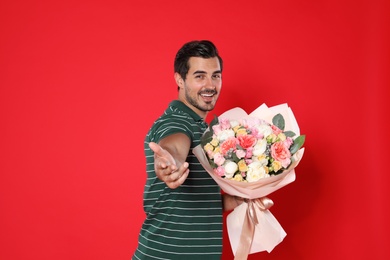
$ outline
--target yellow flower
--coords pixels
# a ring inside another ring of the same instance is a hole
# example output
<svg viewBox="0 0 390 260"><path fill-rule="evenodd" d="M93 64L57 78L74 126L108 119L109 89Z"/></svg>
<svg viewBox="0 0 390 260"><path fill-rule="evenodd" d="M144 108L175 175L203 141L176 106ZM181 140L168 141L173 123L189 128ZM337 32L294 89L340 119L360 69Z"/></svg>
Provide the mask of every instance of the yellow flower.
<svg viewBox="0 0 390 260"><path fill-rule="evenodd" d="M238 130L237 128L236 135L237 136L247 135L247 130L244 128L239 128Z"/></svg>
<svg viewBox="0 0 390 260"><path fill-rule="evenodd" d="M277 138L277 136L276 135L272 133L273 134L271 134L266 138L268 143L272 143L276 142Z"/></svg>
<svg viewBox="0 0 390 260"><path fill-rule="evenodd" d="M275 161L272 162L272 167L275 172L276 172L282 168L281 162L275 160Z"/></svg>
<svg viewBox="0 0 390 260"><path fill-rule="evenodd" d="M244 180L241 174L237 174L231 179L233 180L243 182L241 181L245 181Z"/></svg>
<svg viewBox="0 0 390 260"><path fill-rule="evenodd" d="M239 125L235 125L237 126L233 127L233 130L236 134L237 132L241 127L240 125Z"/></svg>
<svg viewBox="0 0 390 260"><path fill-rule="evenodd" d="M213 151L214 150L214 146L209 143L207 143L204 147L204 149L206 152Z"/></svg>
<svg viewBox="0 0 390 260"><path fill-rule="evenodd" d="M240 172L246 172L248 168L247 165L244 160L240 160L238 163L238 168Z"/></svg>
<svg viewBox="0 0 390 260"><path fill-rule="evenodd" d="M215 136L210 143L212 143L210 144L214 146L214 147L218 146L219 142L217 138Z"/></svg>
<svg viewBox="0 0 390 260"><path fill-rule="evenodd" d="M279 133L278 135L278 139L281 141L285 141L286 139L286 135L283 133Z"/></svg>
<svg viewBox="0 0 390 260"><path fill-rule="evenodd" d="M219 153L220 151L220 146L216 146L218 147L215 147L214 152L215 153Z"/></svg>

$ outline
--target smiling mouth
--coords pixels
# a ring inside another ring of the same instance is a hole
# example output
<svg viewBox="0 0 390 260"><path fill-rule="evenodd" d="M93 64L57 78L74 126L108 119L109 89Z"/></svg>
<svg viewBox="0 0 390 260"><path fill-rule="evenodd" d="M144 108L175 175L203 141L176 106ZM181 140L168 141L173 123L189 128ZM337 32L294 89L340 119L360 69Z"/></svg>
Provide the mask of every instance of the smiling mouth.
<svg viewBox="0 0 390 260"><path fill-rule="evenodd" d="M215 91L203 91L205 92L201 92L200 95L204 97L212 97L216 94L218 93Z"/></svg>

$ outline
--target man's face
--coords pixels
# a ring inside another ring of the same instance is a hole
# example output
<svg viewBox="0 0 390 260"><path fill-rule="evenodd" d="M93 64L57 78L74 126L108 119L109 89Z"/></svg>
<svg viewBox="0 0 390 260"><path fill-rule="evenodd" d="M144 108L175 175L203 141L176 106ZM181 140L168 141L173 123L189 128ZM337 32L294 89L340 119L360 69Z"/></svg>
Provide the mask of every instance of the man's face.
<svg viewBox="0 0 390 260"><path fill-rule="evenodd" d="M185 81L181 78L179 74L175 74L175 76L177 83L180 88L179 93L179 99L192 109L202 117L206 116L207 112L213 109L219 96L222 85L221 68L217 57L209 58L191 57L189 60L189 69Z"/></svg>

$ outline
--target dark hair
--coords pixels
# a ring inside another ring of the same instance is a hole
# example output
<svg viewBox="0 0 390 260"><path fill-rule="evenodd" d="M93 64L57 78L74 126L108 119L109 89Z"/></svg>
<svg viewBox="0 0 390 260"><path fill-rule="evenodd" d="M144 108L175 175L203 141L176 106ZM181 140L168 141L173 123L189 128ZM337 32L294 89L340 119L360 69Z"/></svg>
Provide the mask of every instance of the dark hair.
<svg viewBox="0 0 390 260"><path fill-rule="evenodd" d="M199 41L191 41L183 45L179 50L176 55L174 63L174 73L178 72L184 81L189 70L189 66L188 62L191 57L212 58L217 57L219 61L222 72L223 62L221 57L219 56L218 51L214 44L210 41L206 40L201 40Z"/></svg>

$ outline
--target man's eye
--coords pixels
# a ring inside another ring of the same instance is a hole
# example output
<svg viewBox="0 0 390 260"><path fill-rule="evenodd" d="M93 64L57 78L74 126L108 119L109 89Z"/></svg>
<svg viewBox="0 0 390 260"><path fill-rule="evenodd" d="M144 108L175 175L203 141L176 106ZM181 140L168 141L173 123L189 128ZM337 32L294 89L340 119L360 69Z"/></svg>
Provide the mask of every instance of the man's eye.
<svg viewBox="0 0 390 260"><path fill-rule="evenodd" d="M212 78L219 79L221 78L221 75L217 74L212 76L214 77Z"/></svg>

